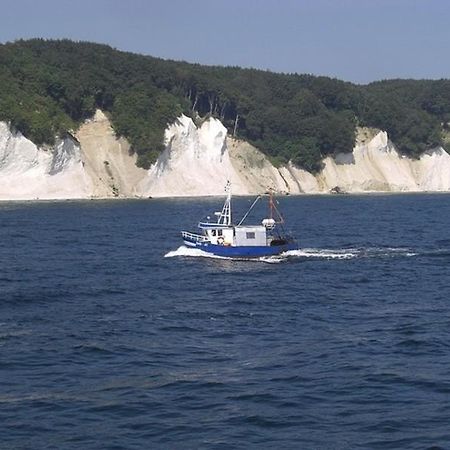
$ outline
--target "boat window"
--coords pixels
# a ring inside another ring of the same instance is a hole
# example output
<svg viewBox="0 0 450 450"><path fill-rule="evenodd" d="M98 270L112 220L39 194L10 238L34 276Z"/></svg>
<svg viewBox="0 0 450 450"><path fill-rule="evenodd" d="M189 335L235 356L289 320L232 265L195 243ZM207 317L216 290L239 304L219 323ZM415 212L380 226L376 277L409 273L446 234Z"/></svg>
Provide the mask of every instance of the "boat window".
<svg viewBox="0 0 450 450"><path fill-rule="evenodd" d="M255 232L246 232L246 238L249 239L255 239Z"/></svg>
<svg viewBox="0 0 450 450"><path fill-rule="evenodd" d="M211 232L212 236L216 236L216 230L212 230Z"/></svg>
<svg viewBox="0 0 450 450"><path fill-rule="evenodd" d="M222 236L223 235L223 231L222 230L218 230L217 233L218 236Z"/></svg>

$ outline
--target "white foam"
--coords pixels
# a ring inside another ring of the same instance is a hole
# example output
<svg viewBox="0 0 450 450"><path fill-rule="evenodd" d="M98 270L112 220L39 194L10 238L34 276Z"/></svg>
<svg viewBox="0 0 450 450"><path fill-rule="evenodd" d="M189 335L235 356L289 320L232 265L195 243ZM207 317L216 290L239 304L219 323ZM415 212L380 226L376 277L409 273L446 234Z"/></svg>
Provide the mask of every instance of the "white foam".
<svg viewBox="0 0 450 450"><path fill-rule="evenodd" d="M418 254L417 253L408 248L404 248L402 247L398 248L392 247L388 247L383 249L378 250L383 251L387 254L391 253L394 254L398 254L406 256L415 256ZM373 249L376 250L378 249Z"/></svg>
<svg viewBox="0 0 450 450"><path fill-rule="evenodd" d="M204 257L224 259L230 259L219 256L217 256L199 249L192 248L182 245L176 250L170 251L163 256L167 258L176 257Z"/></svg>
<svg viewBox="0 0 450 450"><path fill-rule="evenodd" d="M358 250L354 249L338 249L336 250L322 249L304 248L306 249L291 250L283 253L284 256L289 257L319 258L330 259L349 259L354 258L359 256Z"/></svg>
<svg viewBox="0 0 450 450"><path fill-rule="evenodd" d="M287 257L283 255L285 254L281 254L279 255L269 256L257 258L256 260L259 261L271 264L277 264L286 261Z"/></svg>

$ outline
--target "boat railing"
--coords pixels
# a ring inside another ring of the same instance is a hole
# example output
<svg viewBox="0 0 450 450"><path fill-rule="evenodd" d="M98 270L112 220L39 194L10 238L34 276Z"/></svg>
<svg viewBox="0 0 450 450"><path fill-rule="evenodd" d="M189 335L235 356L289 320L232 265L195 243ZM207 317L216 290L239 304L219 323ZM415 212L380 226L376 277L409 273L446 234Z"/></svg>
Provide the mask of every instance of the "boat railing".
<svg viewBox="0 0 450 450"><path fill-rule="evenodd" d="M207 238L206 237L202 235L196 234L190 232L182 231L182 233L181 233L183 238L189 240L193 242L203 242L207 240Z"/></svg>

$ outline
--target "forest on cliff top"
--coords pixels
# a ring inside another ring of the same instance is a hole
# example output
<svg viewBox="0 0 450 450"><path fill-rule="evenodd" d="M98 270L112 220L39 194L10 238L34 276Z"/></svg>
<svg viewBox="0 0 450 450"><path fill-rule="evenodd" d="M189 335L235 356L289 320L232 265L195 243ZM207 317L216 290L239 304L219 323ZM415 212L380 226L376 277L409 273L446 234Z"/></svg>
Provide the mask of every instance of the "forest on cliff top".
<svg viewBox="0 0 450 450"><path fill-rule="evenodd" d="M108 113L116 133L127 138L138 157L138 165L148 168L162 151L165 128L183 112L198 122L212 116L220 119L232 135L248 141L264 152L276 165L289 161L312 172L319 171L322 157L350 151L354 144L356 126L367 126L385 130L401 153L418 158L425 150L438 146L450 149L447 139L450 124L450 80L385 80L362 86L322 76L274 73L267 71L234 67L208 66L167 60L120 51L105 45L67 40L32 39L0 44L0 121L6 121L38 145L52 144L55 138L75 129L99 108Z"/></svg>

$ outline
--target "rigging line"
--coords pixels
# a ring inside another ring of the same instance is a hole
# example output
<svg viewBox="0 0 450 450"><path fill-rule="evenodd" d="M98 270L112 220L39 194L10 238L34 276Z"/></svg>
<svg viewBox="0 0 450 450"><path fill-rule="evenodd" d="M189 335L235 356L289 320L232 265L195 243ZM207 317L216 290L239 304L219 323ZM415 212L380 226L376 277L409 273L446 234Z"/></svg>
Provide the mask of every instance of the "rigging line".
<svg viewBox="0 0 450 450"><path fill-rule="evenodd" d="M283 217L276 206L275 205L274 203L273 206L273 207L278 216L278 217L280 221L279 223L282 224L284 223L284 219Z"/></svg>
<svg viewBox="0 0 450 450"><path fill-rule="evenodd" d="M258 196L254 201L249 209L241 220L237 225L238 226L240 226L242 224L258 201L261 197L261 195L258 195Z"/></svg>

